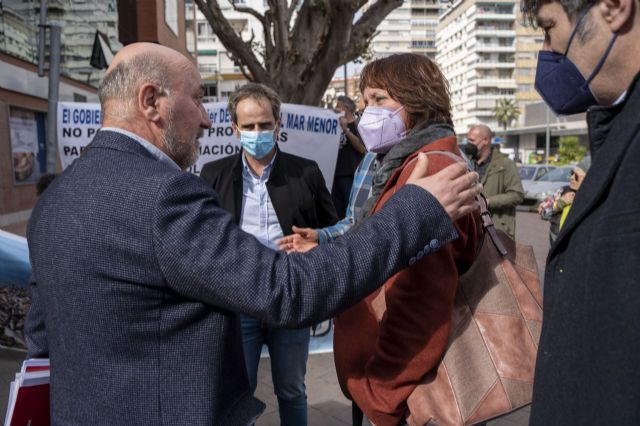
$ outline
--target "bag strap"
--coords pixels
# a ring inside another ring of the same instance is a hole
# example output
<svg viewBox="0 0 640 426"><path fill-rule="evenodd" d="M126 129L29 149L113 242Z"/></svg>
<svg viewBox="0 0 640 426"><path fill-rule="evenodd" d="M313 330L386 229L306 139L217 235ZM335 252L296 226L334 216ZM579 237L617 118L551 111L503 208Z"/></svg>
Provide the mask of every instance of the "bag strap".
<svg viewBox="0 0 640 426"><path fill-rule="evenodd" d="M480 194L476 199L480 207L480 213L482 221L482 227L486 234L488 234L494 246L501 256L507 256L508 252L504 244L497 233L488 208L486 199L484 195ZM460 156L453 153L454 152L439 150L432 151L423 151L427 155L435 154L447 156L456 162L464 164L468 170L471 170L469 163Z"/></svg>

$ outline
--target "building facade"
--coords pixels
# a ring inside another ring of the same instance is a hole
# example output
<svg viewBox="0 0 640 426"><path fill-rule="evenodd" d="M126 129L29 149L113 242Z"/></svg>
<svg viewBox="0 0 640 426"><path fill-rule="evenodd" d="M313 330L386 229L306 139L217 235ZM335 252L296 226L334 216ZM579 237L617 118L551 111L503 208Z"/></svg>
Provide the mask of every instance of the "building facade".
<svg viewBox="0 0 640 426"><path fill-rule="evenodd" d="M39 77L37 71L37 46L40 2L36 0L3 0L0 4L0 228L23 235L32 208L36 201L36 183L42 174L46 173L47 144L45 132L48 112L48 76ZM54 0L46 2L47 9L46 24L61 26L61 40L59 100L65 102L98 102L96 87L105 70L91 68L90 61L96 30L105 35L113 51L119 50L122 45L137 41L147 41L167 45L188 55L184 30L184 0ZM61 171L59 163L55 172Z"/></svg>
<svg viewBox="0 0 640 426"><path fill-rule="evenodd" d="M60 0L47 2L47 24L60 26L61 30L61 74L77 81L83 82L96 87L103 71L91 67L86 58L91 56L96 31L103 33L109 41L112 50L117 51L121 46L118 37L118 14L115 0L100 1L96 0ZM0 24L3 28L0 50L14 57L33 63L37 63L37 44L33 41L38 39L38 30L40 2L35 0L4 0L0 9Z"/></svg>
<svg viewBox="0 0 640 426"><path fill-rule="evenodd" d="M411 28L410 32L411 38L411 52L424 55L435 60L436 54L436 37L439 15L444 11L443 4L440 0L411 0L409 4L411 11Z"/></svg>
<svg viewBox="0 0 640 426"><path fill-rule="evenodd" d="M479 0L463 0L455 3L441 17L438 29L436 44L438 51L436 58L450 84L453 117L456 131L463 135L472 124L483 123L498 129L498 124L493 117L493 109L500 98L515 100L516 86L514 78L515 60L515 26L516 14L514 1L496 2L487 2Z"/></svg>
<svg viewBox="0 0 640 426"><path fill-rule="evenodd" d="M401 6L390 12L377 28L377 34L373 39L370 46L371 53L373 54L374 59L385 57L394 54L405 53L411 50L411 11L410 1L405 1Z"/></svg>
<svg viewBox="0 0 640 426"><path fill-rule="evenodd" d="M380 58L395 54L411 52L424 55L434 59L436 55L436 35L439 14L445 9L441 0L405 0L402 5L390 13L381 23L377 29L378 33L373 39L370 48L374 58Z"/></svg>
<svg viewBox="0 0 640 426"><path fill-rule="evenodd" d="M541 100L533 87L538 50L542 47L542 37L534 30L522 27L519 17L519 3L515 1L458 0L441 15L436 40L437 53L436 58L450 84L454 124L458 134L465 134L468 128L474 124L483 123L498 131L501 127L494 117L494 109L501 98L515 101L521 113L520 122L524 119L524 105ZM512 123L516 126L520 123Z"/></svg>
<svg viewBox="0 0 640 426"><path fill-rule="evenodd" d="M224 101L238 87L247 82L239 67L235 65L224 46L215 34L211 26L192 0L185 0L187 27L187 45L192 53L197 59L197 65L205 83L206 101ZM249 40L253 34L255 46L261 46L263 42L263 29L261 23L251 15L237 11L226 1L220 1L220 7L226 18L243 40ZM265 9L265 0L235 0L235 4L250 7L262 14Z"/></svg>

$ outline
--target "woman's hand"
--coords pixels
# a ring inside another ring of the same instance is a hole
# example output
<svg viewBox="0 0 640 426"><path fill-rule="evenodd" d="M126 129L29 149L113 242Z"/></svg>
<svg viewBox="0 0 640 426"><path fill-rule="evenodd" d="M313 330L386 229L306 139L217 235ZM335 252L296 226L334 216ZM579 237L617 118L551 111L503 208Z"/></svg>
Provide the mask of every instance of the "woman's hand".
<svg viewBox="0 0 640 426"><path fill-rule="evenodd" d="M311 228L299 228L293 225L292 229L294 234L279 239L276 243L280 250L286 251L287 253L298 252L305 252L315 248L318 244L318 232Z"/></svg>

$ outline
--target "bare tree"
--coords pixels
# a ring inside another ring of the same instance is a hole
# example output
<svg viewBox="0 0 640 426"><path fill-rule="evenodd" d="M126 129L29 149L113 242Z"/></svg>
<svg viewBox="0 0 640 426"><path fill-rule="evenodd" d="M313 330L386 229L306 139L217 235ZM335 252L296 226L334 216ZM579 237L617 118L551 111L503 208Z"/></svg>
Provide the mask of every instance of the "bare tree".
<svg viewBox="0 0 640 426"><path fill-rule="evenodd" d="M367 0L267 0L267 7L264 13L230 0L226 0L238 11L252 15L261 23L264 31L264 45L254 43L254 35L248 40L243 40L224 16L217 0L194 0L227 50L234 63L239 66L248 80L263 83L272 87L280 94L285 102L309 105L318 105L337 68L345 63L355 60L366 52L380 22L394 9L402 4L403 0L378 0L371 3L354 23L355 15L367 4Z"/></svg>

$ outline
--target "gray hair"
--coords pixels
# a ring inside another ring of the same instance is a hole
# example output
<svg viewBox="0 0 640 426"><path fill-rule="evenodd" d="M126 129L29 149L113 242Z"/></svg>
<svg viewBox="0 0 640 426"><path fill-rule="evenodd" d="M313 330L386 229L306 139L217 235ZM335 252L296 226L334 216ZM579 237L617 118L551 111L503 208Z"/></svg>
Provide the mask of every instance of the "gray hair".
<svg viewBox="0 0 640 426"><path fill-rule="evenodd" d="M150 83L158 86L161 94L169 93L169 69L165 61L161 56L151 53L142 53L118 64L104 76L98 87L98 95L103 113L104 113L107 101L118 100L123 110L118 115L122 118L126 118L135 101L138 90L144 83Z"/></svg>
<svg viewBox="0 0 640 426"><path fill-rule="evenodd" d="M265 85L257 83L249 83L242 86L236 90L230 95L228 103L228 109L233 123L237 124L237 105L243 100L249 98L256 100L266 99L271 105L273 116L276 122L280 120L280 114L281 100L277 92Z"/></svg>

